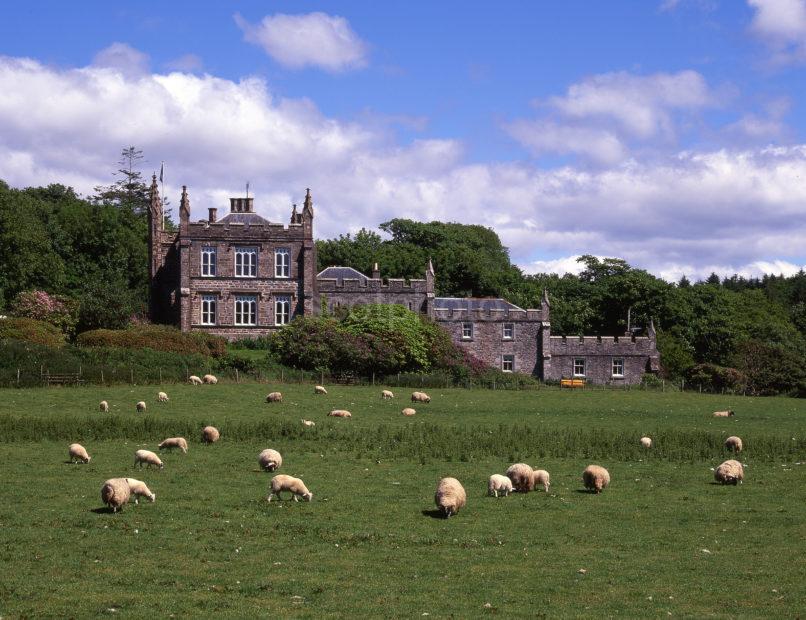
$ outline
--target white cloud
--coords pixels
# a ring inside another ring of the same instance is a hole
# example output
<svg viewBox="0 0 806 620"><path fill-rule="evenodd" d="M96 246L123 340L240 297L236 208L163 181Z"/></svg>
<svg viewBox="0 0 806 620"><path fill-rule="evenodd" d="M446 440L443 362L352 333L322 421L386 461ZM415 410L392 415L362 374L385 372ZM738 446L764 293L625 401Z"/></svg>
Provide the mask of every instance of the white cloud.
<svg viewBox="0 0 806 620"><path fill-rule="evenodd" d="M526 274L556 274L561 276L567 274L578 274L586 268L578 260L581 255L573 255L554 259L536 260L519 266ZM601 260L604 257L596 257Z"/></svg>
<svg viewBox="0 0 806 620"><path fill-rule="evenodd" d="M165 63L165 67L171 70L182 72L189 72L191 73L200 71L203 67L203 63L200 57L194 54L188 53L169 61Z"/></svg>
<svg viewBox="0 0 806 620"><path fill-rule="evenodd" d="M367 62L367 46L352 29L345 17L333 16L320 12L301 15L276 14L264 17L258 24L253 24L244 19L239 13L234 16L235 21L244 33L245 40L259 46L271 57L283 66L293 69L299 69L309 66L318 67L330 72L336 72L364 67Z"/></svg>
<svg viewBox="0 0 806 620"><path fill-rule="evenodd" d="M149 69L149 56L124 43L116 42L96 53L92 62L94 66L111 69L119 72L128 77L137 77L148 73Z"/></svg>
<svg viewBox="0 0 806 620"><path fill-rule="evenodd" d="M598 164L611 165L624 160L628 155L628 150L616 135L604 129L559 124L554 122L541 120L533 121L520 119L505 126L506 131L532 153L537 156L547 153L576 154L586 157Z"/></svg>
<svg viewBox="0 0 806 620"><path fill-rule="evenodd" d="M750 30L768 45L772 54L772 63L781 64L806 61L806 0L747 0L749 6L756 10L750 25Z"/></svg>

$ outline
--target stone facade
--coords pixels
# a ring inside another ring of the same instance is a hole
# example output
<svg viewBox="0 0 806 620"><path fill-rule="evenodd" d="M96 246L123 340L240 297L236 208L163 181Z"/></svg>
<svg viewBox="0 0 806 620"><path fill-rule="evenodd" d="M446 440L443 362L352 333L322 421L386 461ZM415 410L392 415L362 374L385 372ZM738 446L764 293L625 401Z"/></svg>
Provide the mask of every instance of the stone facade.
<svg viewBox="0 0 806 620"><path fill-rule="evenodd" d="M328 267L317 275L317 284L321 302L331 313L340 307L349 307L361 304L399 304L413 311L431 315L434 297L434 272L431 263L426 270L425 278L407 280L389 277L385 283L381 278L377 262L372 276L368 277L354 269L342 267Z"/></svg>

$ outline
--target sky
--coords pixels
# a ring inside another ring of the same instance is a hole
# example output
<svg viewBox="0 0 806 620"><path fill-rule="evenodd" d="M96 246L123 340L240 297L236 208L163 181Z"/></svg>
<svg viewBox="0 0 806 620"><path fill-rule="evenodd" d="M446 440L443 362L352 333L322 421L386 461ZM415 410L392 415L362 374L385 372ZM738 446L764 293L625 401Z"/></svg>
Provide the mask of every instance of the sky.
<svg viewBox="0 0 806 620"><path fill-rule="evenodd" d="M96 185L111 184L121 149L133 145L145 152L144 174L151 175L165 161L165 194L176 205L182 185L187 185L194 219L204 218L210 206L226 212L230 196L243 196L248 181L257 211L272 221L285 222L310 186L316 208L315 235L327 239L399 217L480 224L494 229L524 272L578 272L578 255L615 256L673 282L682 276L792 274L806 263L806 0L513 1L502 3L459 1L310 2L306 1L152 2L29 0L0 7L0 178L15 188L62 183L89 197Z"/></svg>

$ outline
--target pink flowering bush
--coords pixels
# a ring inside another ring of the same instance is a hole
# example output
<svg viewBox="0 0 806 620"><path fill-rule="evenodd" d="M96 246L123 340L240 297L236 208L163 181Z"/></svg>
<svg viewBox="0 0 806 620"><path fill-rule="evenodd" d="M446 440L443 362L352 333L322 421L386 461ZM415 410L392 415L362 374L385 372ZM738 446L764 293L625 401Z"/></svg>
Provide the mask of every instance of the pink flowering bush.
<svg viewBox="0 0 806 620"><path fill-rule="evenodd" d="M20 292L11 304L11 312L18 317L35 319L49 323L61 329L64 334L73 334L77 320L78 302L62 296L51 295L44 291L36 290Z"/></svg>

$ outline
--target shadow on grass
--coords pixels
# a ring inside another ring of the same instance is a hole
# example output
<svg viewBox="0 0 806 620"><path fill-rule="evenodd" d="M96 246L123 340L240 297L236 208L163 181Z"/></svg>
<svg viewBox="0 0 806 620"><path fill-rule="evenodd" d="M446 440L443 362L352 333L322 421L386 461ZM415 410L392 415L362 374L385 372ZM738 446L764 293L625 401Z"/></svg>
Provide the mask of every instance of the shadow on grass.
<svg viewBox="0 0 806 620"><path fill-rule="evenodd" d="M106 507L95 508L90 510L90 512L97 514L116 514L111 507L105 506Z"/></svg>
<svg viewBox="0 0 806 620"><path fill-rule="evenodd" d="M436 509L430 509L428 510L422 510L421 513L426 516L436 519L445 519L444 514L440 510Z"/></svg>
<svg viewBox="0 0 806 620"><path fill-rule="evenodd" d="M583 489L576 489L575 491L576 493L585 494L591 494L595 495L596 494L595 490Z"/></svg>

